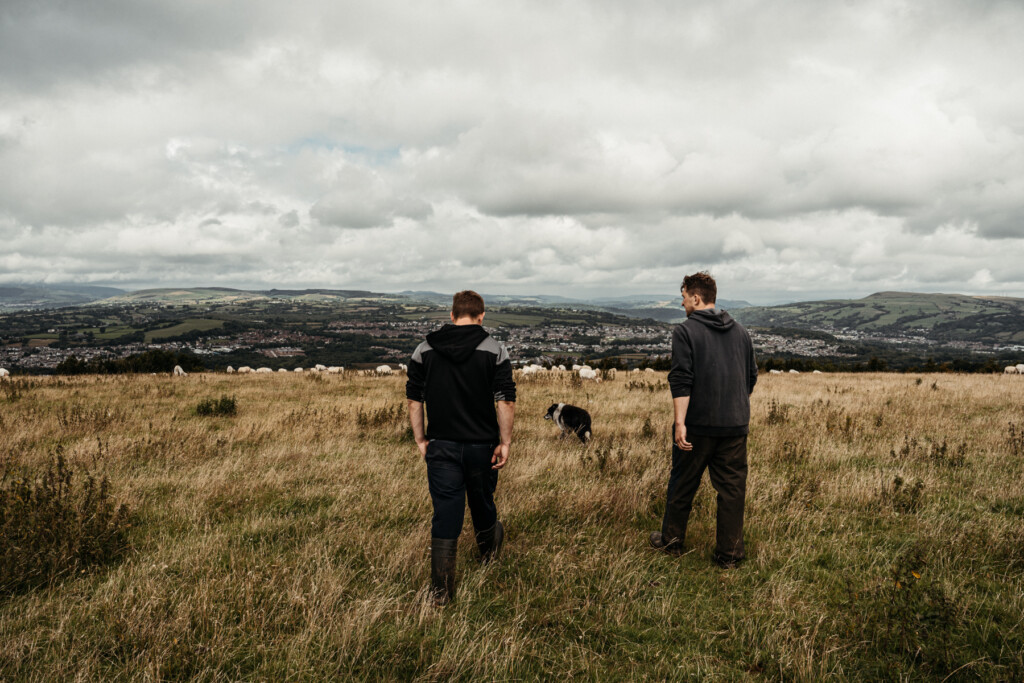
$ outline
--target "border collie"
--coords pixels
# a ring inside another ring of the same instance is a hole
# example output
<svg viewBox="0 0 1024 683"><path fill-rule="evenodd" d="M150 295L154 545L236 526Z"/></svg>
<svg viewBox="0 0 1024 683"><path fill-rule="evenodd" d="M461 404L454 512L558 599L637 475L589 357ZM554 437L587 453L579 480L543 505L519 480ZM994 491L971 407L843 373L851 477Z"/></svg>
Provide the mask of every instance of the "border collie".
<svg viewBox="0 0 1024 683"><path fill-rule="evenodd" d="M590 414L584 409L563 403L551 404L544 419L553 421L560 428L560 438L564 438L570 433L576 434L585 445L590 440L592 426Z"/></svg>

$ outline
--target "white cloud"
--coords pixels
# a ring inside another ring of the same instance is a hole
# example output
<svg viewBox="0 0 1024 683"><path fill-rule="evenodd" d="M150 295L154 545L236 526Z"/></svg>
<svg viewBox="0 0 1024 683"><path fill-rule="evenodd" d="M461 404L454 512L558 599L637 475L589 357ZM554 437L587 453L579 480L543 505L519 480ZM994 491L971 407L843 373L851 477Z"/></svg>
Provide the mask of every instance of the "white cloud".
<svg viewBox="0 0 1024 683"><path fill-rule="evenodd" d="M873 2L855 4L711 2L516 2L493 4L366 2L158 2L66 3L15 0L0 7L0 281L69 279L137 284L211 284L453 289L471 281L480 289L560 293L673 292L685 271L707 267L733 283L722 291L756 300L897 288L1024 294L1024 272L1014 254L1024 253L1024 88L1017 71L1024 60L1024 9L1015 3Z"/></svg>

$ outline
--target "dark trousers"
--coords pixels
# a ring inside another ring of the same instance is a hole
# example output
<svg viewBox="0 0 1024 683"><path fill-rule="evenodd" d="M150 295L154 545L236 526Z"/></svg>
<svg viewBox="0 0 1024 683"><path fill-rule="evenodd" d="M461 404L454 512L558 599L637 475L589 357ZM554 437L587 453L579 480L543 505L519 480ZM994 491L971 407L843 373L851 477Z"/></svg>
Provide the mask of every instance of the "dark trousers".
<svg viewBox="0 0 1024 683"><path fill-rule="evenodd" d="M455 539L459 537L463 524L466 502L468 502L475 531L484 531L494 526L498 518L493 498L499 472L492 469L491 459L497 444L467 444L436 439L429 442L426 454L428 485L433 504L432 537L443 539Z"/></svg>
<svg viewBox="0 0 1024 683"><path fill-rule="evenodd" d="M700 485L704 469L708 470L711 483L717 493L717 526L715 560L721 562L737 561L744 558L743 525L747 471L747 436L723 437L692 436L687 437L693 447L692 451L682 451L673 442L672 467L668 485L666 509L661 533L665 542L681 549L684 540L693 499Z"/></svg>

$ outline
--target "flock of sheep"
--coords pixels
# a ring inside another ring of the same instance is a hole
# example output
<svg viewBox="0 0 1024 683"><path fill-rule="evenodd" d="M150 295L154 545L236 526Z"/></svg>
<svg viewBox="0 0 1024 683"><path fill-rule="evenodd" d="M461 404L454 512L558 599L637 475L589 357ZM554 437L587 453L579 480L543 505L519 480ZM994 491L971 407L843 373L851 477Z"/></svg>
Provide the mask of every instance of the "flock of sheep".
<svg viewBox="0 0 1024 683"><path fill-rule="evenodd" d="M600 373L587 365L573 365L571 371L579 374L580 379L598 381L616 379L617 370L611 369ZM527 364L520 370L524 376L548 372L568 372L567 367L560 365L549 369L537 364ZM305 372L335 374L345 374L344 367L318 364L308 370L300 367L292 371L298 373ZM229 374L267 374L275 371L266 366L254 369L246 365L236 369L229 365L225 371ZM358 371L361 375L390 375L396 372L390 365L381 365L374 369ZM1015 374L1024 375L1024 363L1004 367L1004 374ZM187 374L179 364L172 371L173 376L183 376ZM10 373L6 368L0 368L0 379L9 379ZM769 374L784 374L782 370L770 369ZM399 363L399 371L406 371L408 366ZM800 374L798 370L790 369L788 374ZM654 369L646 368L643 372L654 373ZM280 373L290 372L283 368L276 371ZM633 369L631 373L640 373L641 369ZM811 374L823 374L818 370L814 370Z"/></svg>
<svg viewBox="0 0 1024 683"><path fill-rule="evenodd" d="M581 379L599 382L603 380L613 380L617 377L618 370L613 368L602 372L595 370L590 365L573 365L570 371L578 374ZM540 373L569 372L565 365L560 365L549 368L536 364L527 364L521 370L522 374L526 376ZM641 372L652 373L656 372L651 368L647 368L642 371L638 368L631 371L633 373L639 373Z"/></svg>
<svg viewBox="0 0 1024 683"><path fill-rule="evenodd" d="M341 366L327 366L318 364L308 370L301 367L293 368L292 372L300 373L305 372L335 374L345 374L345 368ZM275 371L268 367L262 367L254 369L249 366L243 366L236 369L229 365L226 369L227 374L267 374ZM374 369L359 371L362 375L390 375L396 372L390 365L381 365ZM399 364L398 371L406 371L408 367L404 364ZM282 367L276 371L279 373L285 373L290 372ZM179 370L176 366L175 371Z"/></svg>

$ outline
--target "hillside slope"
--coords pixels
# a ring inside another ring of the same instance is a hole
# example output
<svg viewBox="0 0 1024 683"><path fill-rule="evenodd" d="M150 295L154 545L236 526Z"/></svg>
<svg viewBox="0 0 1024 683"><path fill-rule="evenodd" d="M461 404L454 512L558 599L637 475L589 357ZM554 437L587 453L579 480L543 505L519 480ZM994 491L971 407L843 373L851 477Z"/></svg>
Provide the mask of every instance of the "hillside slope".
<svg viewBox="0 0 1024 683"><path fill-rule="evenodd" d="M898 292L880 292L858 300L834 300L802 302L770 307L752 307L738 310L735 315L744 325L751 326L815 329L830 331L851 331L880 336L922 336L935 341L969 341L993 343L1024 343L1024 299L997 297L980 297L952 294L929 294Z"/></svg>

